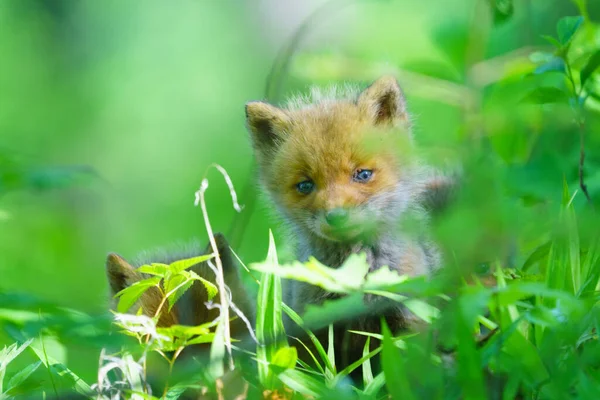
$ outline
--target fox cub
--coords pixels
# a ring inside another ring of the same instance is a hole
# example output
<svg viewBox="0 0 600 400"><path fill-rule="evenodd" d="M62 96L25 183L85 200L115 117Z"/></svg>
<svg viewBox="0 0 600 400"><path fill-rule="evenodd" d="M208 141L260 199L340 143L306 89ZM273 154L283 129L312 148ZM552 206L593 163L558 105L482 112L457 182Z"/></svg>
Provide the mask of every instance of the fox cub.
<svg viewBox="0 0 600 400"><path fill-rule="evenodd" d="M142 253L134 262L130 263L120 256L114 253L109 254L106 261L106 271L111 291L113 295L138 281L151 277L137 271L138 266L153 263L163 263L168 264L178 260L189 258L212 253L210 245L204 250L195 243L176 251L159 251ZM196 281L175 304L171 310L165 304L159 314L158 327L168 327L175 324L194 326L215 320L219 314L219 309L208 309L205 304L209 299L205 288L201 283ZM247 297L245 289L238 273L238 269L228 243L223 235L216 233L215 239L223 268L225 284L229 287L233 302L250 321L252 321L253 309L252 304ZM144 293L138 302L132 308L133 312L141 307L144 314L151 317L155 315L162 299L158 288L152 287ZM189 268L198 275L216 284L215 274L208 265L206 261ZM247 329L240 317L231 322L232 337L242 338ZM213 301L219 302L219 295Z"/></svg>
<svg viewBox="0 0 600 400"><path fill-rule="evenodd" d="M283 108L263 102L251 102L246 104L246 121L258 166L262 187L274 204L295 242L297 259L304 261L313 256L329 267L338 267L353 253L366 253L371 272L385 265L401 273L413 276L432 273L440 263L439 251L423 234L407 228L409 217L418 219L416 226L421 227L427 223L426 203L431 199L431 186L443 186L444 182L419 163L414 150L410 119L403 93L394 77L384 76L362 91L349 87L324 91L313 89L309 96L291 99ZM317 287L293 281L285 293L287 303L298 312L302 312L307 304L318 304L334 296ZM381 317L385 315L391 328L397 330L406 327L408 314L402 306L396 306L370 318L359 318L351 323L353 329L378 331ZM360 358L362 347L357 344L356 353Z"/></svg>

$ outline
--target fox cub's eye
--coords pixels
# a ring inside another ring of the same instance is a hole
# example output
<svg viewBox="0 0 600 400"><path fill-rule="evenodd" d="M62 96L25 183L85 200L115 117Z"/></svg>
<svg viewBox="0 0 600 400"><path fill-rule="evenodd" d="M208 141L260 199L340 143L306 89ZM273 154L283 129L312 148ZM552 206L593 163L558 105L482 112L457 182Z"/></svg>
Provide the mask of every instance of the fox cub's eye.
<svg viewBox="0 0 600 400"><path fill-rule="evenodd" d="M299 192L303 194L309 194L314 190L315 184L310 180L306 180L297 184L296 187Z"/></svg>
<svg viewBox="0 0 600 400"><path fill-rule="evenodd" d="M369 181L372 178L373 172L372 170L364 169L360 169L356 170L353 176L353 180L357 182L361 182L361 183Z"/></svg>

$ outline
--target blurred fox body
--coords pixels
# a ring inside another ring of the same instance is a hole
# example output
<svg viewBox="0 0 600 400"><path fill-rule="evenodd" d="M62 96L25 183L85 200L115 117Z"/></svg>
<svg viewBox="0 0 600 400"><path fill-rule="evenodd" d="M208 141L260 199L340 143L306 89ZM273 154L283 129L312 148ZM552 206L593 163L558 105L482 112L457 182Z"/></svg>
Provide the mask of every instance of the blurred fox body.
<svg viewBox="0 0 600 400"><path fill-rule="evenodd" d="M427 168L420 165L415 154L405 98L395 78L386 75L361 92L351 87L322 91L315 89L306 98L295 98L281 108L262 102L251 102L246 105L247 124L258 163L262 186L277 208L296 243L297 256L301 261L313 256L329 267L338 267L353 253L366 253L371 271L386 265L402 274L414 276L431 273L439 264L438 251L432 243L406 228L406 216L416 217L418 227L427 222L426 202L435 203L431 190L436 185L444 186L443 179L432 175ZM307 304L318 304L334 296L312 285L293 282L286 294L288 304L301 313ZM407 314L401 306L385 311L392 329L405 327ZM379 315L374 319L359 319L353 322L353 329L379 330Z"/></svg>
<svg viewBox="0 0 600 400"><path fill-rule="evenodd" d="M177 324L182 325L195 326L213 321L219 316L219 311L216 307L210 309L205 305L208 301L208 293L202 283L195 281L191 286L169 311L168 305L165 301L161 309L157 314L158 309L163 301L162 295L157 287L152 287L146 291L132 308L133 311L141 308L144 315L151 317L158 315L157 327L167 327ZM163 250L142 253L134 262L130 263L120 256L114 253L108 255L106 263L106 271L111 291L113 295L139 281L152 277L137 271L140 266L153 263L169 264L175 261L212 253L210 245L204 250L195 242L171 251ZM215 239L223 267L225 284L229 287L232 296L232 300L245 315L252 321L253 307L246 295L245 289L239 276L237 267L226 239L220 234L216 234ZM205 261L190 267L190 270L207 280L216 284L215 274ZM241 319L237 318L231 324L232 337L241 338L247 329ZM214 300L215 304L219 302L218 296ZM117 308L115 303L112 308Z"/></svg>

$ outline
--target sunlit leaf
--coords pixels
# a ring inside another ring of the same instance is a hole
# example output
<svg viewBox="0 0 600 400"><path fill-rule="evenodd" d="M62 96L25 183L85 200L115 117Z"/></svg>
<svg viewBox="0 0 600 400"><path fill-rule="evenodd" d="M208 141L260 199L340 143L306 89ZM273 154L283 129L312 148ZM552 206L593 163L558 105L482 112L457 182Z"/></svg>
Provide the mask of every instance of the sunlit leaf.
<svg viewBox="0 0 600 400"><path fill-rule="evenodd" d="M208 300L212 300L216 295L218 292L218 287L213 283L205 279L197 274L193 271L189 271L189 273L190 277L194 280L200 281L204 286L206 290L207 294Z"/></svg>
<svg viewBox="0 0 600 400"><path fill-rule="evenodd" d="M579 16L568 16L560 19L557 24L557 30L558 36L560 41L563 45L568 43L581 25L584 21L583 17Z"/></svg>
<svg viewBox="0 0 600 400"><path fill-rule="evenodd" d="M153 263L148 265L143 265L138 268L137 271L141 273L144 273L156 276L165 277L168 271L169 267L167 264L157 263Z"/></svg>
<svg viewBox="0 0 600 400"><path fill-rule="evenodd" d="M214 258L214 255L208 254L187 259L175 261L169 265L169 269L170 269L172 273L176 274L193 266Z"/></svg>
<svg viewBox="0 0 600 400"><path fill-rule="evenodd" d="M123 313L127 312L139 299L143 295L145 291L152 287L157 286L161 280L160 276L147 279L136 282L130 286L122 290L115 295L115 297L119 297L119 300L117 308L118 312Z"/></svg>
<svg viewBox="0 0 600 400"><path fill-rule="evenodd" d="M297 355L297 351L295 347L282 347L277 350L271 362L271 367L277 367L280 369L290 369L295 367L298 356Z"/></svg>
<svg viewBox="0 0 600 400"><path fill-rule="evenodd" d="M169 306L168 310L170 311L175 304L191 286L193 283L192 279L183 274L168 277L165 283L165 290L168 297Z"/></svg>
<svg viewBox="0 0 600 400"><path fill-rule="evenodd" d="M264 273L261 275L258 295L256 319L256 336L259 342L256 354L259 361L258 368L260 382L267 388L273 388L275 378L272 372L269 368L270 364L280 348L287 347L282 317L282 290L280 277L269 273ZM272 233L270 231L267 261L262 265L277 266L278 264L276 249Z"/></svg>

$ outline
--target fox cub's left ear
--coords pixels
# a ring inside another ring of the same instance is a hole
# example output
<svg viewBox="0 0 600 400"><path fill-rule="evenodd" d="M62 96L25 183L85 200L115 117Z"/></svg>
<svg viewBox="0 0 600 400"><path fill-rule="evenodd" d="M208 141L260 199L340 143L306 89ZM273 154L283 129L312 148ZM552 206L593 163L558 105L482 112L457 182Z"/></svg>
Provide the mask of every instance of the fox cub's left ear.
<svg viewBox="0 0 600 400"><path fill-rule="evenodd" d="M289 117L285 111L273 105L264 102L255 101L246 104L245 110L246 114L246 120L247 126L251 134L253 144L258 150L265 151L271 149L280 139L284 137L286 129L289 123Z"/></svg>
<svg viewBox="0 0 600 400"><path fill-rule="evenodd" d="M406 100L402 91L395 77L391 76L383 76L377 80L360 94L358 100L358 105L373 121L374 125L384 124L397 125L406 124L408 121L408 114L406 108Z"/></svg>
<svg viewBox="0 0 600 400"><path fill-rule="evenodd" d="M114 253L110 253L107 257L106 264L106 270L107 276L113 295L129 286L134 282L140 279L140 277L135 268L128 263L124 258Z"/></svg>

